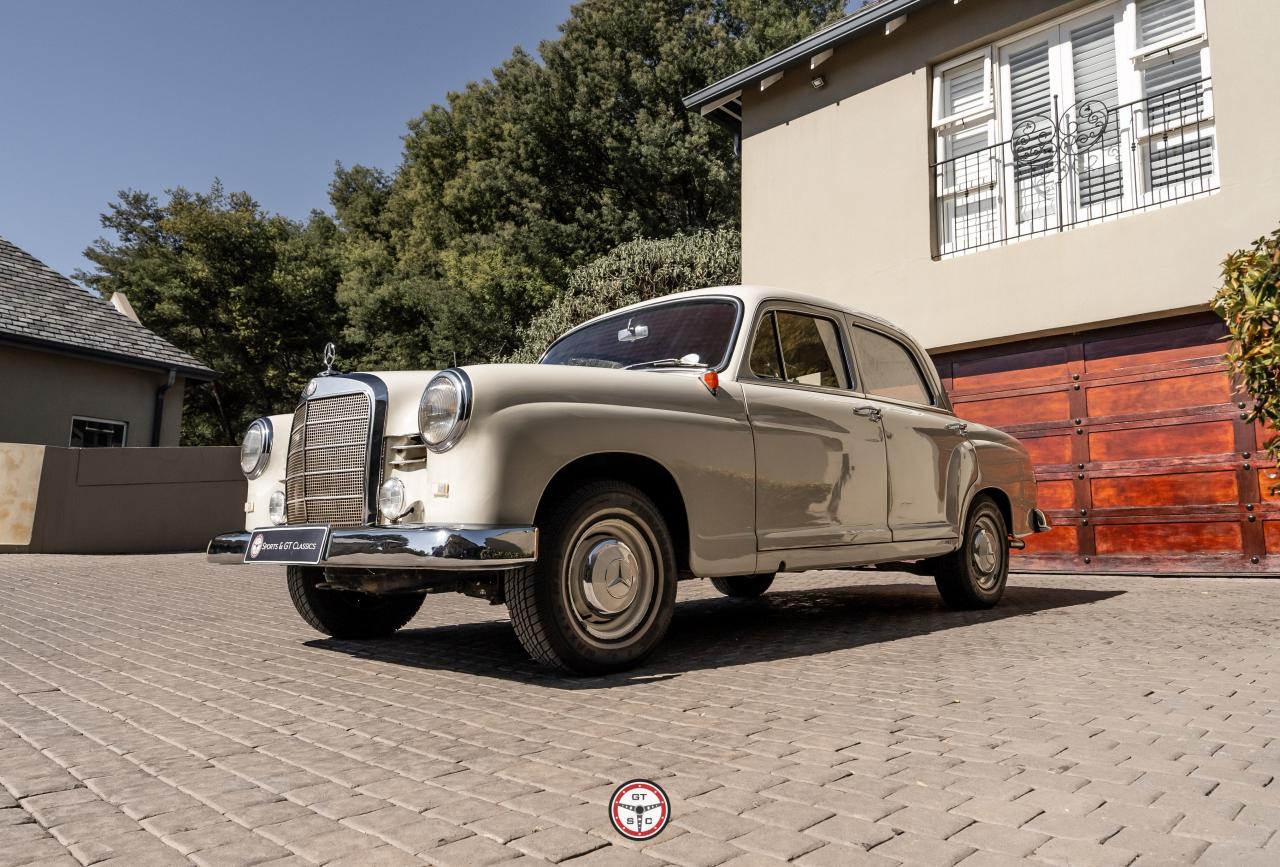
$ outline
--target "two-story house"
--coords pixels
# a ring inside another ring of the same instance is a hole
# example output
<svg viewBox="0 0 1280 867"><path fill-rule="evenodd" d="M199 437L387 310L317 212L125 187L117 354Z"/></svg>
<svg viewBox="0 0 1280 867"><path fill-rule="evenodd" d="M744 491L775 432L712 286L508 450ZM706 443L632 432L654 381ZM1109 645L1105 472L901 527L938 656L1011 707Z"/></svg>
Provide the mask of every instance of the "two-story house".
<svg viewBox="0 0 1280 867"><path fill-rule="evenodd" d="M742 171L743 281L820 292L892 319L930 346L958 414L1016 433L1037 461L1041 503L1057 529L1033 539L1018 566L1025 569L1158 573L1280 573L1280 499L1267 494L1278 471L1257 452L1264 434L1242 418L1249 398L1235 392L1224 362L1223 326L1208 310L1223 256L1273 229L1280 220L1280 114L1274 108L1280 88L1280 3L1273 0L878 0L797 44L688 97L685 105L739 135Z"/></svg>

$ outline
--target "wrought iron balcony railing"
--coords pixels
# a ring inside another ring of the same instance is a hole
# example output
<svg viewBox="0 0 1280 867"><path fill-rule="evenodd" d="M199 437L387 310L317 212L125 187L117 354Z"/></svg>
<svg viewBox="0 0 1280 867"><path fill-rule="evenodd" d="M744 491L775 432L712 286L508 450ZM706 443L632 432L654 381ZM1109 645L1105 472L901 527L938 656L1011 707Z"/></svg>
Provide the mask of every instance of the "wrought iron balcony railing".
<svg viewBox="0 0 1280 867"><path fill-rule="evenodd" d="M931 165L936 209L935 255L945 256L1002 244L1154 208L1214 191L1218 186L1217 151L1214 128L1211 79L1201 79L1115 107L1096 100L1071 105L1056 120L1043 114L1016 119L1011 138L998 144L955 155Z"/></svg>

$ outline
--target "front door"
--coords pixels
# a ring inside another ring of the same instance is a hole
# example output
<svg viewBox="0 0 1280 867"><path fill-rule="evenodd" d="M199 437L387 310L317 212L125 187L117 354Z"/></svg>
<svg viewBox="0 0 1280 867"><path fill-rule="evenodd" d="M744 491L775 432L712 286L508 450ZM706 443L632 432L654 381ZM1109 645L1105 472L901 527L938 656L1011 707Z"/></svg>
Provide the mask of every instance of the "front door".
<svg viewBox="0 0 1280 867"><path fill-rule="evenodd" d="M961 525L961 480L972 475L975 457L964 433L964 423L936 405L943 401L933 380L924 374L916 354L892 336L851 321L851 336L863 393L881 411L886 440L889 470L888 524L895 542L955 538Z"/></svg>
<svg viewBox="0 0 1280 867"><path fill-rule="evenodd" d="M756 529L759 550L848 545L891 540L887 525L888 487L884 434L878 415L865 401L854 398L838 320L817 311L786 306L764 312L757 322L747 367L740 378L756 445Z"/></svg>

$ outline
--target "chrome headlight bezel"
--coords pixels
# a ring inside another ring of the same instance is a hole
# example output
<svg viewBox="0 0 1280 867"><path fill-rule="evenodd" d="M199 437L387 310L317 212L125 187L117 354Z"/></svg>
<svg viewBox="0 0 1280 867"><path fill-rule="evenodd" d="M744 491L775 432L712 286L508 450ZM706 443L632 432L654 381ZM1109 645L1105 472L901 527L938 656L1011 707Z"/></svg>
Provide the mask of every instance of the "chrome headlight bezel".
<svg viewBox="0 0 1280 867"><path fill-rule="evenodd" d="M432 452L441 453L449 450L459 441L465 432L469 422L472 408L472 387L469 377L461 370L452 368L440 372L433 377L424 389L419 403L418 420L419 431L425 445ZM432 425L440 425L440 420L431 421L428 417L428 396L432 393L433 387L442 387L446 385L453 389L455 393L454 406L448 428L434 439L429 434Z"/></svg>
<svg viewBox="0 0 1280 867"><path fill-rule="evenodd" d="M240 467L247 480L253 480L259 478L265 470L269 461L273 439L273 426L268 418L258 418L253 421L247 429L241 443ZM251 437L256 437L260 442L257 454L253 456L252 463L246 459L251 454L247 450L251 442Z"/></svg>

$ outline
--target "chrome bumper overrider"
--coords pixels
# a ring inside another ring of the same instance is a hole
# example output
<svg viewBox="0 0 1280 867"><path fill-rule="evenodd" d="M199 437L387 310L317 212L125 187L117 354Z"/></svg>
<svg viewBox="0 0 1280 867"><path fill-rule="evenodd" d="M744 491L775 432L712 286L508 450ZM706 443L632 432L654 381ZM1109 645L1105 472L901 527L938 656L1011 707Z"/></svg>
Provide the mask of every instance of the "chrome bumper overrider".
<svg viewBox="0 0 1280 867"><path fill-rule="evenodd" d="M410 526L335 528L330 533L326 554L319 566L398 569L485 570L499 569L536 562L537 557L537 529L533 527L468 526ZM208 545L207 558L210 563L242 564L253 534L249 530L218 535Z"/></svg>
<svg viewBox="0 0 1280 867"><path fill-rule="evenodd" d="M1046 532L1052 528L1050 524L1042 510L1036 508L1032 510L1032 518L1031 522L1034 533Z"/></svg>

